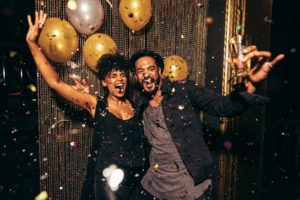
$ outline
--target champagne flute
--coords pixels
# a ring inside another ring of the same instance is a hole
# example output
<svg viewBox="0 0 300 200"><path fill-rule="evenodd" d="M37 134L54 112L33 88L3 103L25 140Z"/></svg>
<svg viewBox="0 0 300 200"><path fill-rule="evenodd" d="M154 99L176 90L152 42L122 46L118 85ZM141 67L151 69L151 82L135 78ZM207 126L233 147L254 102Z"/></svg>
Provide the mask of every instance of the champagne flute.
<svg viewBox="0 0 300 200"><path fill-rule="evenodd" d="M251 68L251 60L248 60L246 63L242 62L243 56L244 58L243 50L248 47L251 43L251 37L248 35L237 35L233 37L232 37L229 42L230 48L230 52L232 72L232 78L234 82L234 83L238 83L242 81L243 77L247 75Z"/></svg>

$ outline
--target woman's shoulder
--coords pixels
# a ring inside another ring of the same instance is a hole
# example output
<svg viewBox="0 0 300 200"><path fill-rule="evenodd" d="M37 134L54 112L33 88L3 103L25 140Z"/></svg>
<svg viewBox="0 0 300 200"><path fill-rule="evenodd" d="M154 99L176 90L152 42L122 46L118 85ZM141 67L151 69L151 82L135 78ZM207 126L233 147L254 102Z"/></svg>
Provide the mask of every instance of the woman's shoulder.
<svg viewBox="0 0 300 200"><path fill-rule="evenodd" d="M100 113L101 117L103 115L105 114L102 114L106 112L107 104L107 99L105 97L101 96L97 96L96 112L95 115L94 119L98 117Z"/></svg>

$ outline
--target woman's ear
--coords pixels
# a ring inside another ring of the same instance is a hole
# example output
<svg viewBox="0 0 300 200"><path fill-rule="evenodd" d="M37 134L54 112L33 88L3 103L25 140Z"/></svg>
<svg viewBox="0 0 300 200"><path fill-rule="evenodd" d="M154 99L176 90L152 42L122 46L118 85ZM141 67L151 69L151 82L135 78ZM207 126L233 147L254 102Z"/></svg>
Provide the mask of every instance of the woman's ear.
<svg viewBox="0 0 300 200"><path fill-rule="evenodd" d="M102 80L101 82L103 87L107 87L107 84L105 80Z"/></svg>

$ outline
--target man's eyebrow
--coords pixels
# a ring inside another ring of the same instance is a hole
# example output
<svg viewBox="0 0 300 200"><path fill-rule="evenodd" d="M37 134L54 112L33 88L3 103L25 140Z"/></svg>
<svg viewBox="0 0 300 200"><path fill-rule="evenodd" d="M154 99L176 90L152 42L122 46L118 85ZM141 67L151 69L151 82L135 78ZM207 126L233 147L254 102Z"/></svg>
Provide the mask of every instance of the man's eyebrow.
<svg viewBox="0 0 300 200"><path fill-rule="evenodd" d="M147 66L147 68L154 67L156 67L156 65L149 65L151 66ZM145 65L138 66L136 67L140 69L141 68L147 64L143 64Z"/></svg>

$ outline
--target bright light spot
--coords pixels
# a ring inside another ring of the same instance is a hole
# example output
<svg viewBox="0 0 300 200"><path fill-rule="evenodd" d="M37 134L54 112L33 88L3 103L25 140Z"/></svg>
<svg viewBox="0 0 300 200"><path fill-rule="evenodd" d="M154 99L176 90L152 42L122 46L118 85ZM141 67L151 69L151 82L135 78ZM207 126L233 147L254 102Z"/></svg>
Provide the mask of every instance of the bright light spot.
<svg viewBox="0 0 300 200"><path fill-rule="evenodd" d="M37 90L36 86L32 84L30 84L26 87L32 92L36 92Z"/></svg>
<svg viewBox="0 0 300 200"><path fill-rule="evenodd" d="M175 65L171 65L170 67L171 71L175 71L177 68L177 66Z"/></svg>
<svg viewBox="0 0 300 200"><path fill-rule="evenodd" d="M123 180L124 176L124 172L120 169L115 169L114 171L113 169L111 176L110 175L110 180L108 182L109 186L110 186L112 191L116 191L118 189L119 185Z"/></svg>
<svg viewBox="0 0 300 200"><path fill-rule="evenodd" d="M138 6L138 3L139 2L135 1L133 3L132 1L132 6L135 10Z"/></svg>
<svg viewBox="0 0 300 200"><path fill-rule="evenodd" d="M16 51L11 51L13 50L9 51L9 57L13 58L14 57L18 54Z"/></svg>
<svg viewBox="0 0 300 200"><path fill-rule="evenodd" d="M104 47L104 45L102 44L98 44L96 47L96 48L98 51L102 51Z"/></svg>
<svg viewBox="0 0 300 200"><path fill-rule="evenodd" d="M183 105L179 105L178 108L179 110L183 110L184 108L184 106Z"/></svg>
<svg viewBox="0 0 300 200"><path fill-rule="evenodd" d="M69 0L68 4L67 5L70 10L76 10L77 8L77 3L73 0Z"/></svg>
<svg viewBox="0 0 300 200"><path fill-rule="evenodd" d="M80 7L79 8L81 12L88 12L89 10L89 4L85 2L84 2L79 5Z"/></svg>
<svg viewBox="0 0 300 200"><path fill-rule="evenodd" d="M60 49L64 48L63 47L63 46L60 42L58 45L57 43L57 48Z"/></svg>
<svg viewBox="0 0 300 200"><path fill-rule="evenodd" d="M102 174L106 179L109 186L112 191L116 191L119 187L119 184L123 181L124 177L124 173L122 169L117 168L117 166L113 164L106 168L102 171Z"/></svg>
<svg viewBox="0 0 300 200"><path fill-rule="evenodd" d="M84 17L86 21L90 20L90 16L91 15L87 14L85 15L84 16Z"/></svg>
<svg viewBox="0 0 300 200"><path fill-rule="evenodd" d="M107 178L107 177L111 176L112 171L115 169L117 169L117 166L113 164L111 165L107 168L104 169L102 173L103 176Z"/></svg>
<svg viewBox="0 0 300 200"><path fill-rule="evenodd" d="M53 36L55 37L59 37L60 35L60 31L56 29L56 30L53 31Z"/></svg>
<svg viewBox="0 0 300 200"><path fill-rule="evenodd" d="M39 195L36 196L34 200L46 200L48 197L48 195L46 191L42 191Z"/></svg>

